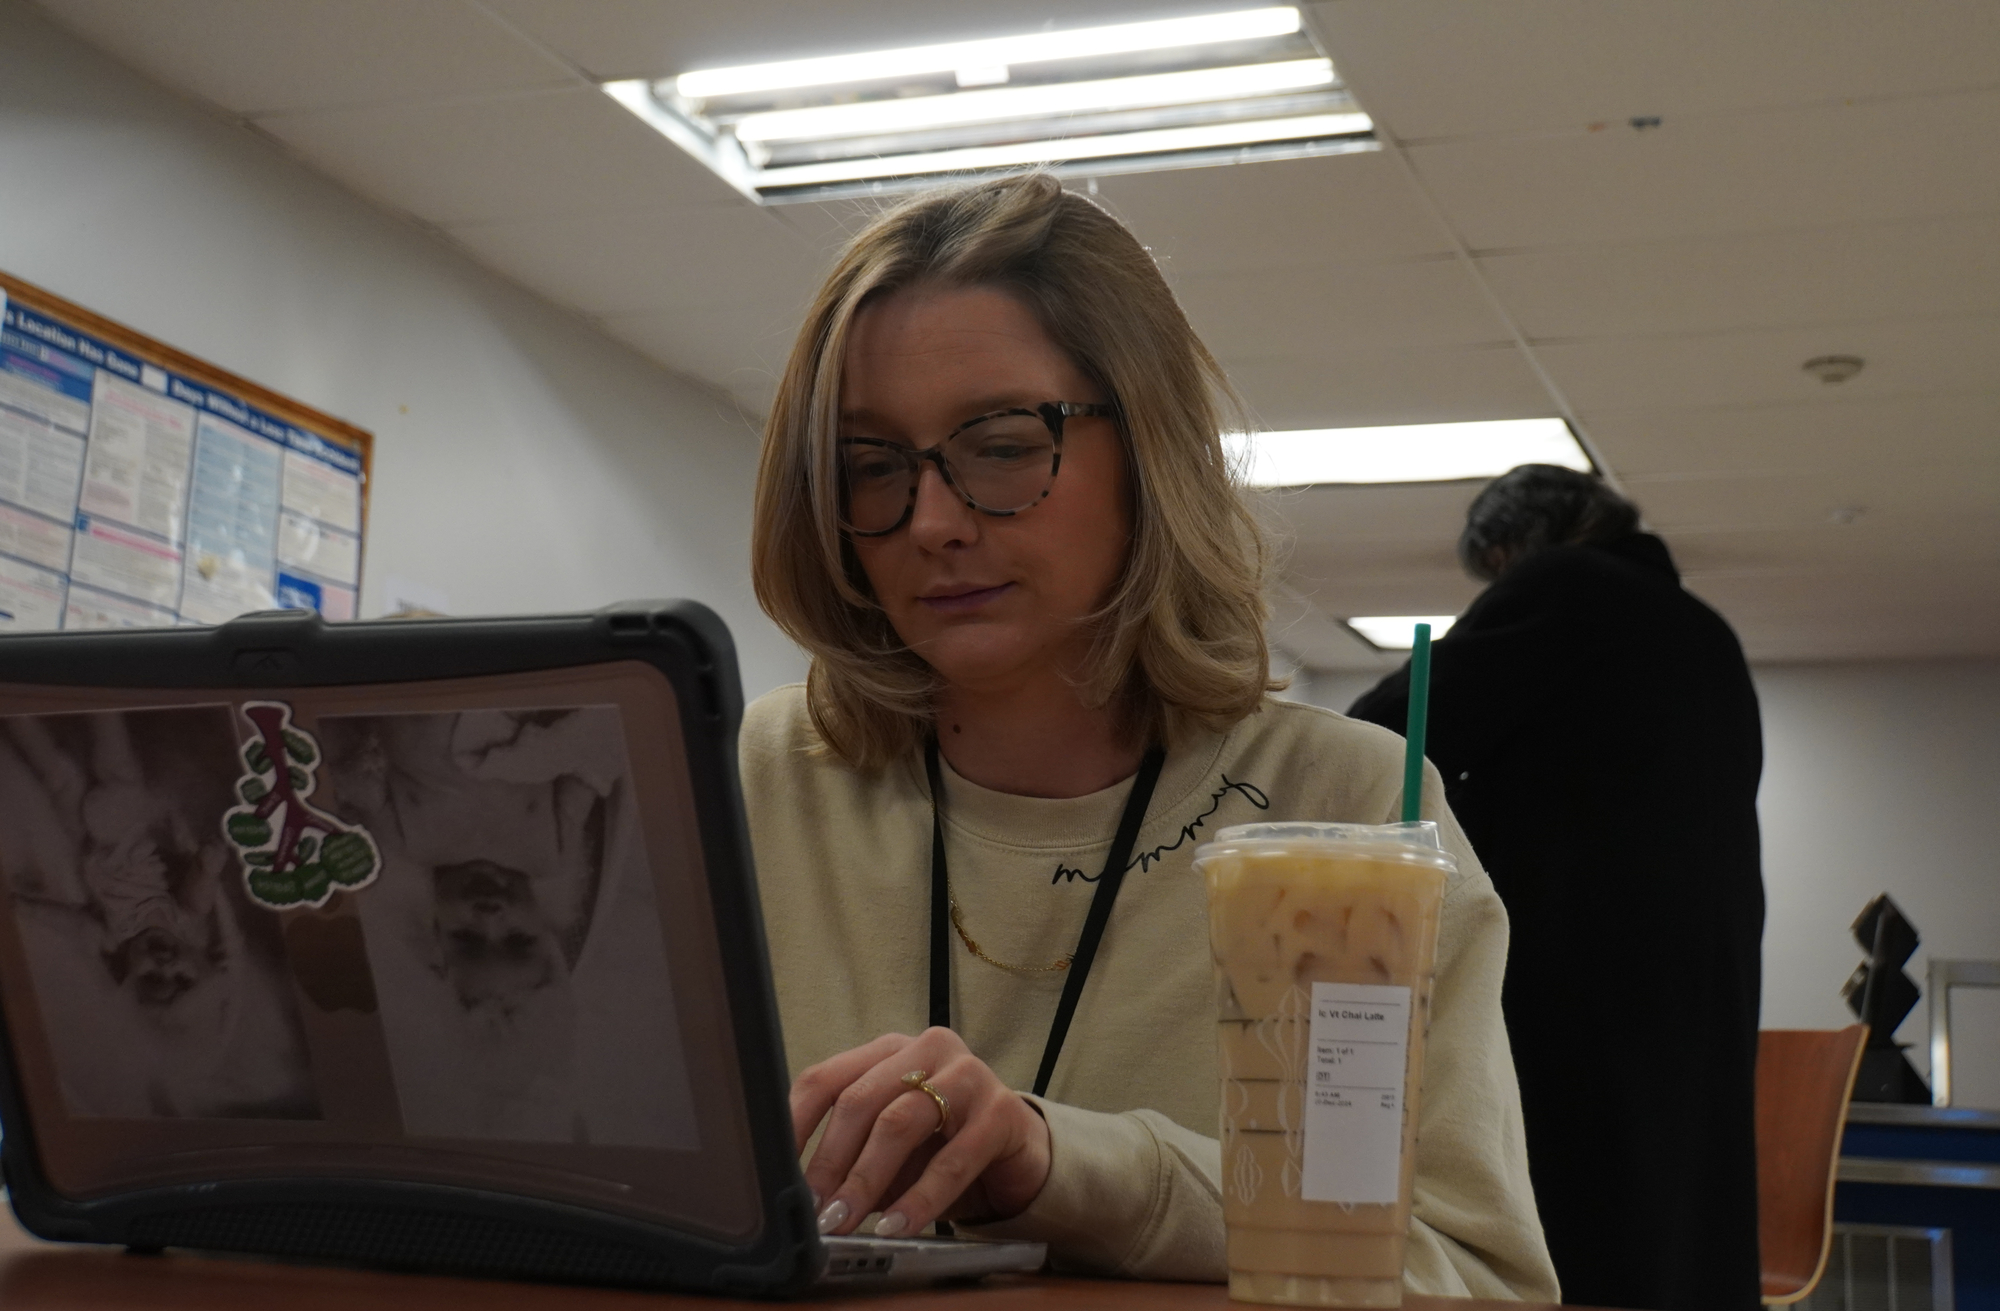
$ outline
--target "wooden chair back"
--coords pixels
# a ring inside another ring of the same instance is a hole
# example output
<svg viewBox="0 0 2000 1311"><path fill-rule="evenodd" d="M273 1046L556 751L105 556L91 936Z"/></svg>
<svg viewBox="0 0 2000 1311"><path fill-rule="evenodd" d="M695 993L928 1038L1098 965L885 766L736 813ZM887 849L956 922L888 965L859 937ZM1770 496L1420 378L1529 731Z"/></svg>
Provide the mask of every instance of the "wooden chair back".
<svg viewBox="0 0 2000 1311"><path fill-rule="evenodd" d="M1808 1296L1823 1274L1830 1246L1835 1177L1847 1109L1867 1032L1865 1024L1832 1031L1766 1030L1760 1032L1755 1095L1763 1303L1770 1305L1794 1303Z"/></svg>

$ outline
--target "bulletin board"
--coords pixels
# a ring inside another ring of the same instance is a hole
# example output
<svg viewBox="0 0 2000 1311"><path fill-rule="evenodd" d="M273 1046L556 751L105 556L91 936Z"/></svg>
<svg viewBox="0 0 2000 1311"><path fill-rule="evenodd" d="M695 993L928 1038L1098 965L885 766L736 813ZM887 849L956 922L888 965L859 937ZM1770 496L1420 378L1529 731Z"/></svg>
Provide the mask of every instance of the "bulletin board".
<svg viewBox="0 0 2000 1311"><path fill-rule="evenodd" d="M252 610L307 607L335 620L355 618L366 530L372 435L0 273L0 629L80 629L214 624Z"/></svg>

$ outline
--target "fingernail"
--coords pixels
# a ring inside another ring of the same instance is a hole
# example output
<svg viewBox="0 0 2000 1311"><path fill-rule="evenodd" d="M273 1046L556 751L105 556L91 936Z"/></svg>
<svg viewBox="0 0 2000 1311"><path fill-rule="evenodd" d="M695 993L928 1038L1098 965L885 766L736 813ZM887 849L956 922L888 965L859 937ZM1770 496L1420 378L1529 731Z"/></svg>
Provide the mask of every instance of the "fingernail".
<svg viewBox="0 0 2000 1311"><path fill-rule="evenodd" d="M875 1226L875 1236L888 1238L900 1235L908 1228L909 1222L908 1217L900 1212L892 1211L882 1215Z"/></svg>
<svg viewBox="0 0 2000 1311"><path fill-rule="evenodd" d="M809 1193L811 1197L813 1209L817 1212L821 1205L821 1199L816 1189L809 1188Z"/></svg>
<svg viewBox="0 0 2000 1311"><path fill-rule="evenodd" d="M846 1221L852 1211L845 1200L836 1199L827 1205L818 1215L817 1222L818 1231L822 1234L828 1233Z"/></svg>

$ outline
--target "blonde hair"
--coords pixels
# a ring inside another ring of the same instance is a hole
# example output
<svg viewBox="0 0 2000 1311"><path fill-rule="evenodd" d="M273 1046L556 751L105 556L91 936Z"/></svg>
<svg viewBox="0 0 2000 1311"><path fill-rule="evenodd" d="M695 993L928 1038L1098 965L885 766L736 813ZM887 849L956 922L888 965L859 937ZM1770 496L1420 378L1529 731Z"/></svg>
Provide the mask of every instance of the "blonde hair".
<svg viewBox="0 0 2000 1311"><path fill-rule="evenodd" d="M1108 212L1044 174L1026 174L922 195L883 215L852 239L807 314L769 414L756 489L752 557L755 591L766 613L812 656L807 698L814 725L831 750L856 769L872 771L912 750L932 731L937 674L898 638L839 526L836 463L842 363L853 320L865 305L903 288L991 286L1019 296L1051 338L1116 406L1132 473L1133 537L1120 583L1092 617L1092 657L1079 691L1090 706L1117 705L1134 734L1169 743L1193 725L1223 732L1256 709L1271 684L1264 629L1263 540L1232 479L1220 437L1223 415L1241 412L1222 372L1191 328L1147 250Z"/></svg>

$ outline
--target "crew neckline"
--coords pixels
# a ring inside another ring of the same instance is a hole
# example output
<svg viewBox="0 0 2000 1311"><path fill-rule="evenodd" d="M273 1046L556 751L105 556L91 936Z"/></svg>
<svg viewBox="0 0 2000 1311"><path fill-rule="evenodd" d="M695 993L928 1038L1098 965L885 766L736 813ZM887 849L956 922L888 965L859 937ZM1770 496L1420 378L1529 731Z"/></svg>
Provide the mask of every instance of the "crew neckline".
<svg viewBox="0 0 2000 1311"><path fill-rule="evenodd" d="M1066 851L1108 845L1137 773L1098 791L1073 798L1042 798L1002 792L981 786L959 775L940 751L939 761L944 783L944 817L947 827L993 844L1025 851ZM1198 733L1169 750L1141 833L1149 832L1173 816L1215 767L1235 729L1228 734ZM921 791L927 794L920 757L914 766Z"/></svg>

